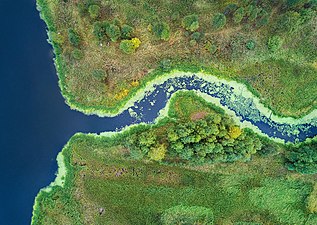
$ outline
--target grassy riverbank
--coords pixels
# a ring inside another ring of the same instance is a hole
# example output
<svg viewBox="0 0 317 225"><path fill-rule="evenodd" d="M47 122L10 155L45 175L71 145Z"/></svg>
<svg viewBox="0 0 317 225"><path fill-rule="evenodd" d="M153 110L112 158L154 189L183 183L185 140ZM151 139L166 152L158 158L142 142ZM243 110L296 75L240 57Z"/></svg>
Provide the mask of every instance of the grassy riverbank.
<svg viewBox="0 0 317 225"><path fill-rule="evenodd" d="M133 135L142 136L142 132L166 136L166 130L172 123L185 124L189 121L200 121L209 115L226 115L223 110L189 92L181 92L171 100L167 118L161 120L155 125L138 125L119 133L101 135L83 134L77 134L73 136L62 152L66 172L62 186L54 185L50 192L41 191L36 200L32 225L55 224L160 224L162 212L176 205L203 206L212 210L215 218L215 224L236 224L240 222L250 222L262 224L313 224L317 222L317 216L309 211L308 199L315 183L316 175L302 175L287 170L284 164L284 153L286 149L284 145L274 143L266 139L261 140L263 146L259 152L253 155L251 160L240 160L229 163L181 163L177 161L165 161L157 162L146 157L136 160L127 144Z"/></svg>
<svg viewBox="0 0 317 225"><path fill-rule="evenodd" d="M230 2L221 1L212 3L201 1L188 1L181 3L176 0L171 4L166 2L128 1L119 2L39 0L37 2L42 17L48 25L50 39L56 55L55 62L63 95L71 107L89 114L101 112L116 113L140 89L144 88L147 82L174 69L196 72L204 70L206 73L240 81L247 84L253 92L261 96L261 100L277 114L298 117L306 114L316 108L316 33L316 7L311 3L296 2L289 6L287 1L274 2L264 1L255 5L249 1L239 1L235 6L227 7ZM118 48L123 34L115 41L109 37L109 32L99 41L94 32L97 22L107 21L123 30L126 24L133 29L131 36L139 38L142 43L135 53L127 55ZM168 40L158 40L153 31L156 23L166 22L170 27ZM198 15L199 26L195 32L182 27L183 19L190 14ZM211 25L215 14L226 12L227 23L219 31ZM237 15L233 7L243 8L245 12L240 22L234 22ZM100 11L95 18L89 11L92 5L99 7ZM290 31L279 26L282 21L289 23ZM250 22L249 10L258 15ZM134 12L140 13L133 19Z"/></svg>

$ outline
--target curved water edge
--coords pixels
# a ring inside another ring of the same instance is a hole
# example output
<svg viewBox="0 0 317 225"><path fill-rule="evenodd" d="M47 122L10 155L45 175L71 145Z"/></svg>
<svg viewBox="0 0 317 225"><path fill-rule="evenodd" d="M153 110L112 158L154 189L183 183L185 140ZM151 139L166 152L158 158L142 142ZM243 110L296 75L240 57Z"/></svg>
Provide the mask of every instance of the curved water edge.
<svg viewBox="0 0 317 225"><path fill-rule="evenodd" d="M247 127L260 134L266 136L279 142L294 142L303 141L317 135L317 109L302 118L297 119L290 117L281 117L273 114L273 112L262 104L259 98L254 95L244 84L234 81L230 81L211 75L207 75L202 72L193 74L188 72L175 71L157 78L147 83L146 87L137 91L118 112L114 113L95 111L94 113L102 117L136 118L134 123L144 122L149 124L158 118L158 111L161 117L167 115L168 104L169 100L176 92L190 90L194 91L205 100L214 104L222 108L235 119L236 123L243 127Z"/></svg>

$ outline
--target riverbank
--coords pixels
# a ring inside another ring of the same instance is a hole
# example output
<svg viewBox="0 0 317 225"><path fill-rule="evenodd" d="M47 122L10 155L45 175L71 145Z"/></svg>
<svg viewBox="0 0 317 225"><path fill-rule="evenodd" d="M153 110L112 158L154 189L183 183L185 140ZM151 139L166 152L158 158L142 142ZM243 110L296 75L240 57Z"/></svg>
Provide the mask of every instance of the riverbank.
<svg viewBox="0 0 317 225"><path fill-rule="evenodd" d="M54 6L54 1L38 0L37 3L41 17L46 23L48 27L48 34L49 40L53 47L55 55L55 64L59 79L59 84L62 94L66 100L67 104L73 109L89 115L93 114L101 116L113 116L117 115L130 106L133 101L139 99L147 86L159 81L162 76L166 78L170 75L176 72L185 73L200 74L204 79L209 80L209 79L213 80L213 76L230 81L235 80L239 83L243 82L248 90L247 94L252 93L254 96L259 98L259 102L264 106L263 110L269 110L266 114L272 115L278 117L284 117L283 114L268 104L268 100L263 99L268 96L260 96L259 94L248 82L227 69L222 69L220 70L215 68L188 64L180 64L172 65L171 68L161 70L159 69L149 70L147 74L139 81L137 86L126 90L127 95L120 100L116 100L114 106L108 107L104 103L97 106L82 104L77 100L81 96L76 96L68 90L66 79L67 73L66 65L63 59L62 54L61 46L53 42L51 35L52 31L58 33L54 22L52 13ZM310 116L314 117L316 114L316 107L313 107L304 114L297 115L292 117L297 119L303 117L307 118Z"/></svg>

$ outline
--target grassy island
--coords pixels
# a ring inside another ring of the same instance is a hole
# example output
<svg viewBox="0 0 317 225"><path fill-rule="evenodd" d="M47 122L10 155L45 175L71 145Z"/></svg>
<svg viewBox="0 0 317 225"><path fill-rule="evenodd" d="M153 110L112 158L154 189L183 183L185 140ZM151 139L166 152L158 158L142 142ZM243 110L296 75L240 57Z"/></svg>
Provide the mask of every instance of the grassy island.
<svg viewBox="0 0 317 225"><path fill-rule="evenodd" d="M81 111L88 109L92 112L102 109L114 111L135 93L136 89L142 88L148 80L170 71L175 68L195 72L203 70L215 75L220 74L225 77L246 83L254 93L260 94L262 102L271 108L277 114L298 117L306 114L316 108L317 84L317 30L316 0L284 0L280 1L268 0L255 1L251 0L227 1L187 0L156 1L140 0L121 0L117 1L95 0L37 0L38 8L48 27L48 34L56 56L55 62L60 81L62 93L71 107Z"/></svg>
<svg viewBox="0 0 317 225"><path fill-rule="evenodd" d="M170 102L167 116L153 125L139 125L133 126L119 133L106 133L98 135L80 133L73 136L62 152L64 162L61 172L66 168L66 173L58 175L59 184L53 183L48 192L46 188L38 194L35 205L32 225L57 224L69 225L85 224L188 224L214 224L317 224L317 209L316 185L317 159L316 154L317 140L313 139L297 145L287 145L276 143L251 131L240 127L221 109L190 92L179 92ZM189 223L180 223L180 221L189 221Z"/></svg>

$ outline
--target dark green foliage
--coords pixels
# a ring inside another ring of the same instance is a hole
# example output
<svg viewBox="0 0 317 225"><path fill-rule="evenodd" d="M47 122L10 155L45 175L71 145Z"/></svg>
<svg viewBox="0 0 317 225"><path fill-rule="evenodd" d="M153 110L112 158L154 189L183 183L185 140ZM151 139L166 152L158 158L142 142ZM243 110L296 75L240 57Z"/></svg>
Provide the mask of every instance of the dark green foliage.
<svg viewBox="0 0 317 225"><path fill-rule="evenodd" d="M195 206L190 206L178 205L180 206L175 206L166 210L163 214L161 218L162 224L165 225L186 225L193 224L206 225L210 225L214 224L214 218L213 213L211 209L205 207Z"/></svg>
<svg viewBox="0 0 317 225"><path fill-rule="evenodd" d="M269 51L274 52L275 52L281 48L283 42L281 38L278 36L274 36L270 37L267 44Z"/></svg>
<svg viewBox="0 0 317 225"><path fill-rule="evenodd" d="M155 23L152 28L152 32L154 33L155 37L161 40L165 40L165 41L169 40L170 36L170 28L168 24L164 22L157 22L159 23Z"/></svg>
<svg viewBox="0 0 317 225"><path fill-rule="evenodd" d="M68 28L68 39L71 44L76 47L78 47L80 43L80 38L78 34L74 29L70 28L69 30Z"/></svg>
<svg viewBox="0 0 317 225"><path fill-rule="evenodd" d="M195 32L191 35L191 39L196 41L199 42L202 38L202 34L199 32Z"/></svg>
<svg viewBox="0 0 317 225"><path fill-rule="evenodd" d="M76 48L72 51L72 53L71 54L73 59L78 60L82 59L84 55L82 51L80 49Z"/></svg>
<svg viewBox="0 0 317 225"><path fill-rule="evenodd" d="M130 26L125 24L121 27L121 38L124 39L128 39L132 38L133 30L134 29Z"/></svg>
<svg viewBox="0 0 317 225"><path fill-rule="evenodd" d="M107 29L110 25L110 23L106 21L102 22L98 22L100 21L93 23L93 33L97 38L99 41L103 41L105 39L106 35L106 31Z"/></svg>
<svg viewBox="0 0 317 225"><path fill-rule="evenodd" d="M106 29L106 33L108 37L109 37L112 42L115 42L120 38L121 34L120 27L114 24L110 24Z"/></svg>
<svg viewBox="0 0 317 225"><path fill-rule="evenodd" d="M246 43L246 48L250 50L253 50L254 49L256 45L255 41L251 40L248 40Z"/></svg>
<svg viewBox="0 0 317 225"><path fill-rule="evenodd" d="M294 170L301 173L306 174L312 174L317 173L317 141L316 139L308 143L303 143L298 146L290 146L288 150L285 155L287 168L290 170Z"/></svg>
<svg viewBox="0 0 317 225"><path fill-rule="evenodd" d="M233 18L234 23L238 24L239 23L241 22L245 15L245 11L243 7L238 8L234 13Z"/></svg>
<svg viewBox="0 0 317 225"><path fill-rule="evenodd" d="M235 4L231 4L227 5L225 9L223 14L226 15L230 15L234 13L238 8L239 7Z"/></svg>
<svg viewBox="0 0 317 225"><path fill-rule="evenodd" d="M213 17L212 24L213 27L218 30L218 29L222 29L225 26L226 22L226 16L224 14L220 13L217 14Z"/></svg>
<svg viewBox="0 0 317 225"><path fill-rule="evenodd" d="M92 19L96 19L99 15L100 11L100 7L97 5L90 5L88 9L89 14Z"/></svg>
<svg viewBox="0 0 317 225"><path fill-rule="evenodd" d="M159 67L162 71L167 72L171 70L172 66L171 60L169 59L164 59L160 61L159 66Z"/></svg>
<svg viewBox="0 0 317 225"><path fill-rule="evenodd" d="M297 30L299 27L301 23L301 17L299 13L293 11L289 11L281 16L277 21L275 27L275 32L279 32L282 33L286 32L291 33Z"/></svg>
<svg viewBox="0 0 317 225"><path fill-rule="evenodd" d="M183 28L184 28L189 31L193 32L197 30L199 27L198 15L194 14L190 15L189 15L183 18L182 23Z"/></svg>

